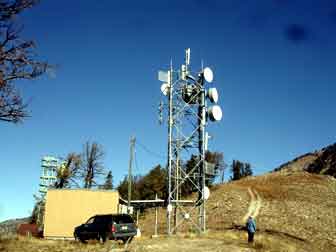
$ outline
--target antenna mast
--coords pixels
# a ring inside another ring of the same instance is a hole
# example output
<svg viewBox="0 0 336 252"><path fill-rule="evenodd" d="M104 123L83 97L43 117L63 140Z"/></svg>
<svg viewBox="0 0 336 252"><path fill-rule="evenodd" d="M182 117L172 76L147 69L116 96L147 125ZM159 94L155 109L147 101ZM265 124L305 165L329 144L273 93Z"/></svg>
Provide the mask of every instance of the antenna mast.
<svg viewBox="0 0 336 252"><path fill-rule="evenodd" d="M198 72L193 74L190 67L190 48L185 50L185 61L179 70L174 70L171 62L169 71L159 71L159 80L163 82L161 89L163 95L167 97L168 137L168 165L167 169L168 177L167 222L167 233L170 234L174 233L182 223L187 223L200 232L206 232L206 211L205 206L206 200L209 196L209 190L206 186L206 179L214 175L213 170L214 165L205 161L205 154L207 147L206 130L207 118L213 121L219 121L222 117L222 111L218 105L214 105L208 108L206 102L207 97L212 103L217 103L218 99L218 94L215 88L204 89L206 82L212 82L213 76L211 69L207 67ZM198 192L198 197L193 200L192 206L185 206L185 201L182 200L180 194L186 187L193 191ZM181 167L181 160L189 160L190 156L196 158L196 162L190 167ZM174 223L172 227L171 221L174 209Z"/></svg>

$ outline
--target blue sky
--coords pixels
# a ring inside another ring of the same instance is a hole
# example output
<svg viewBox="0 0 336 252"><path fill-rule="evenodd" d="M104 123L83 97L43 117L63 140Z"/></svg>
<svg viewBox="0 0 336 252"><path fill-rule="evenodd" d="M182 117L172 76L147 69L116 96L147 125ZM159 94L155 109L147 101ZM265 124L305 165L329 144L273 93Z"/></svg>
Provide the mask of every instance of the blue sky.
<svg viewBox="0 0 336 252"><path fill-rule="evenodd" d="M160 83L157 79L157 70L168 68L171 57L176 68L183 62L185 48L191 47L191 63L195 71L199 69L201 60L214 71L214 84L220 95L219 101L225 116L220 123L209 125L209 132L214 136L209 145L211 150L224 152L226 162L236 159L250 162L257 174L264 173L301 154L321 148L336 141L335 132L336 51L336 4L332 1L271 0L247 1L194 0L176 1L78 1L46 1L21 15L18 20L25 25L22 37L35 39L39 56L58 66L55 78L44 77L31 83L21 82L17 83L24 97L30 101L32 116L22 124L16 125L1 123L0 167L2 171L2 180L0 194L0 220L30 215L33 205L33 194L37 193L40 173L40 160L43 155L65 156L69 152L80 152L86 140L96 141L103 145L106 153L105 166L113 171L115 185L127 173L130 135L135 135L140 143L162 156L166 154L166 128L157 123L157 106L161 98ZM134 173L144 173L158 163L165 164L164 159L152 155L137 147L137 164Z"/></svg>

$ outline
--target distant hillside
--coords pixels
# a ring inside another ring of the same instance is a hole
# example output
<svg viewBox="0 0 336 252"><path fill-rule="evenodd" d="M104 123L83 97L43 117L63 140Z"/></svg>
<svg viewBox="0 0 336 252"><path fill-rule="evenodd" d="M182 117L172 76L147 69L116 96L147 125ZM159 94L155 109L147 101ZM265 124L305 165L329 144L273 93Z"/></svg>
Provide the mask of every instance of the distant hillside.
<svg viewBox="0 0 336 252"><path fill-rule="evenodd" d="M336 177L336 143L328 146L318 151L306 153L296 158L277 167L274 171L290 172L297 171L306 171L312 173L326 175L330 175Z"/></svg>
<svg viewBox="0 0 336 252"><path fill-rule="evenodd" d="M318 152L314 152L314 153L309 152L309 153L304 154L292 160L285 163L274 169L275 173L277 171L301 171L306 170L306 168L318 158Z"/></svg>
<svg viewBox="0 0 336 252"><path fill-rule="evenodd" d="M3 234L15 234L17 230L18 225L23 224L21 223L26 223L30 221L30 218L28 217L26 218L15 219L7 220L5 221L0 223L0 235Z"/></svg>
<svg viewBox="0 0 336 252"><path fill-rule="evenodd" d="M318 156L306 169L308 172L326 175L330 175L334 177L336 177L336 143L333 144L321 150L320 154Z"/></svg>

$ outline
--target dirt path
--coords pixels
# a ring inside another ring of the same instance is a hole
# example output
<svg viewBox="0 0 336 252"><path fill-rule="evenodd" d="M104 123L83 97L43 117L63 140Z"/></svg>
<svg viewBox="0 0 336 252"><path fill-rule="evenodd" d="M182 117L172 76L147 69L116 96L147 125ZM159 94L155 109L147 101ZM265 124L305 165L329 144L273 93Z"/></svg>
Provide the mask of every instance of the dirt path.
<svg viewBox="0 0 336 252"><path fill-rule="evenodd" d="M260 196L256 190L249 187L248 190L248 192L250 196L250 202L247 213L245 215L242 220L244 224L246 222L249 216L251 216L254 218L256 218L258 216L260 209L262 205L262 200Z"/></svg>

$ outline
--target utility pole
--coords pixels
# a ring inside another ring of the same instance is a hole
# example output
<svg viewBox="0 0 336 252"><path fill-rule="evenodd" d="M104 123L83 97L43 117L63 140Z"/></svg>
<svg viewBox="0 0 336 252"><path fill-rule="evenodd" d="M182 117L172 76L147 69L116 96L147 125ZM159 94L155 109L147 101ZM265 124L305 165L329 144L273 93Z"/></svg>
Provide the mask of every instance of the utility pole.
<svg viewBox="0 0 336 252"><path fill-rule="evenodd" d="M128 205L127 212L130 213L131 206L132 190L132 167L134 155L134 150L135 140L136 142L135 137L132 136L130 140L130 157L129 162L128 179Z"/></svg>

